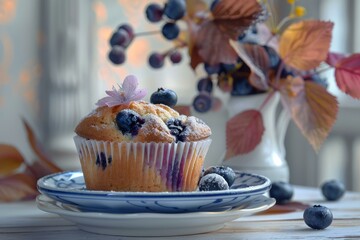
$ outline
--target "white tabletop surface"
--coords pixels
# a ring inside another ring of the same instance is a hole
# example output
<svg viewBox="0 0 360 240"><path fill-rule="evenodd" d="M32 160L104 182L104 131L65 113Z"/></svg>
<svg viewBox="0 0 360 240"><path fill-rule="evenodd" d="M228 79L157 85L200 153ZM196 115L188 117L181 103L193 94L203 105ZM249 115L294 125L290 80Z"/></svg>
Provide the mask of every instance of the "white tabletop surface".
<svg viewBox="0 0 360 240"><path fill-rule="evenodd" d="M302 218L303 211L277 214L262 214L240 218L232 222L226 224L222 229L215 232L188 236L168 237L164 237L163 239L274 239L360 239L360 193L347 192L341 200L334 202L325 201L321 194L320 189L296 186L293 200L311 204L320 204L330 208L334 215L334 219L330 227L324 230L314 230L307 227ZM77 228L74 224L63 219L57 215L43 212L36 207L35 201L23 201L25 202L7 203L0 203L0 239L5 240L16 239L45 240L83 239L89 240L96 239L100 239L104 240L111 239L142 239L144 238L101 235L85 232ZM145 239L162 239L159 237Z"/></svg>

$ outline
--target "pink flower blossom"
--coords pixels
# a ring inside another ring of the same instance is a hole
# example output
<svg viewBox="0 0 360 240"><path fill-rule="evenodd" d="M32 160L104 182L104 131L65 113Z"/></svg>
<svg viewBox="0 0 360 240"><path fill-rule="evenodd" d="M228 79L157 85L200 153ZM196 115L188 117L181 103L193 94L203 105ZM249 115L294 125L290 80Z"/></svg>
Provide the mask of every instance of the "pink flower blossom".
<svg viewBox="0 0 360 240"><path fill-rule="evenodd" d="M116 89L113 85L112 90L113 91L105 91L108 96L105 97L99 100L99 101L95 104L100 107L105 106L112 107L117 105L129 103L131 101L135 101L143 99L147 93L145 89L138 89L138 81L136 77L132 75L128 75L124 80L122 85L118 85L120 89Z"/></svg>

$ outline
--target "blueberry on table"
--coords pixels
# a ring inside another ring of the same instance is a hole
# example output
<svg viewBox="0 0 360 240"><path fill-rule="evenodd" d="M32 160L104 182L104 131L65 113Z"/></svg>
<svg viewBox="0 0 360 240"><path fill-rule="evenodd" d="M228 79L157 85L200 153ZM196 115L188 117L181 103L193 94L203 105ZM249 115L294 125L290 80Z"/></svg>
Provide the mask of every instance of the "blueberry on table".
<svg viewBox="0 0 360 240"><path fill-rule="evenodd" d="M133 136L137 135L139 130L144 123L145 123L144 119L142 119L140 115L134 111L129 109L127 109L120 111L116 116L115 120L119 129L124 135L126 134L130 134Z"/></svg>
<svg viewBox="0 0 360 240"><path fill-rule="evenodd" d="M303 218L306 224L310 227L314 229L318 229L318 230L327 228L332 222L333 218L333 215L331 211L326 207L319 205L315 205L311 207L306 208L303 214Z"/></svg>
<svg viewBox="0 0 360 240"><path fill-rule="evenodd" d="M344 194L346 190L344 185L341 181L337 180L331 180L326 182L321 186L321 190L323 195L327 200L331 201L335 201L340 199Z"/></svg>
<svg viewBox="0 0 360 240"><path fill-rule="evenodd" d="M226 181L223 177L217 174L213 173L210 174L206 175L205 175L200 179L199 188L200 191L209 191L228 190L229 188L228 184Z"/></svg>
<svg viewBox="0 0 360 240"><path fill-rule="evenodd" d="M224 166L212 166L208 168L207 168L204 173L204 176L213 173L215 173L221 176L225 179L229 186L230 187L231 187L235 180L236 175L234 171L230 167Z"/></svg>
<svg viewBox="0 0 360 240"><path fill-rule="evenodd" d="M272 186L269 192L270 197L275 198L277 204L284 204L289 201L290 201L293 196L294 191L292 185L289 183L281 181L276 182L272 183Z"/></svg>
<svg viewBox="0 0 360 240"><path fill-rule="evenodd" d="M150 102L154 104L162 104L166 105L170 107L174 107L176 105L177 101L177 96L175 92L173 90L161 88L158 88L158 90L152 94L150 98Z"/></svg>
<svg viewBox="0 0 360 240"><path fill-rule="evenodd" d="M182 18L185 15L186 11L186 4L185 0L168 0L166 4L165 3L164 13L168 18L174 20L178 20Z"/></svg>
<svg viewBox="0 0 360 240"><path fill-rule="evenodd" d="M162 19L163 13L163 7L156 3L152 3L148 5L145 11L146 17L150 22L158 22Z"/></svg>
<svg viewBox="0 0 360 240"><path fill-rule="evenodd" d="M166 39L171 40L176 39L178 36L180 32L180 29L176 23L172 23L168 22L162 28L162 34Z"/></svg>

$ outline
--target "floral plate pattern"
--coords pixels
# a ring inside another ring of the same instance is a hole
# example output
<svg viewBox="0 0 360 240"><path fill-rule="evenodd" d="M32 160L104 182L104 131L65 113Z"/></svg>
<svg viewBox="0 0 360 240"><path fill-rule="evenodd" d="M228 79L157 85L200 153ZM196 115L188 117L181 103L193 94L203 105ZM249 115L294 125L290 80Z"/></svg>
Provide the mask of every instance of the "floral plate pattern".
<svg viewBox="0 0 360 240"><path fill-rule="evenodd" d="M37 204L38 208L46 212L56 214L71 222L75 223L81 230L100 234L130 236L166 236L185 235L202 233L214 231L221 229L226 223L232 221L241 217L251 215L265 210L271 207L275 204L275 200L262 195L257 195L252 201L242 205L238 208L232 209L226 211L212 212L197 212L172 214L164 213L136 213L124 214L92 212L84 212L77 208L70 205L53 200L43 195L37 196Z"/></svg>
<svg viewBox="0 0 360 240"><path fill-rule="evenodd" d="M87 190L84 182L83 173L79 171L58 173L46 176L38 180L37 186L39 191L43 194L57 201L75 206L83 211L121 213L185 213L192 212L221 211L237 207L250 202L258 196L266 193L271 188L271 183L269 179L260 175L241 172L236 172L236 179L230 190L199 192L201 191L185 192L129 192L99 191Z"/></svg>

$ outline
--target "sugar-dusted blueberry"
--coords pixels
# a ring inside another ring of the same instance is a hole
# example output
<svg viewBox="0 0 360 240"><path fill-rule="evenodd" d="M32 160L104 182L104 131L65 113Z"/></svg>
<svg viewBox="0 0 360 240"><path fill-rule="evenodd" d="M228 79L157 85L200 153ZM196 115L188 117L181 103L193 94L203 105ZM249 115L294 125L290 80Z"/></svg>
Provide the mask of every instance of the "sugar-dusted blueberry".
<svg viewBox="0 0 360 240"><path fill-rule="evenodd" d="M182 18L185 15L186 11L186 4L185 0L168 0L166 4L165 3L164 13L168 18L174 20L178 20Z"/></svg>
<svg viewBox="0 0 360 240"><path fill-rule="evenodd" d="M310 228L317 229L317 230L324 229L331 225L333 219L333 215L331 211L327 207L319 205L315 205L311 207L306 208L303 214L303 218L305 222Z"/></svg>
<svg viewBox="0 0 360 240"><path fill-rule="evenodd" d="M273 182L272 186L269 192L270 197L275 198L277 204L284 204L291 200L294 192L293 187L290 183L282 181L277 181L279 182Z"/></svg>
<svg viewBox="0 0 360 240"><path fill-rule="evenodd" d="M163 104L168 106L171 107L175 106L177 102L177 95L173 90L169 89L162 88L158 88L158 90L152 94L150 98L150 102L154 104Z"/></svg>
<svg viewBox="0 0 360 240"><path fill-rule="evenodd" d="M134 111L129 109L126 109L121 111L116 115L116 119L115 120L118 127L120 131L124 134L130 134L133 136L137 135L139 130L145 122L145 120L141 118L139 114Z"/></svg>
<svg viewBox="0 0 360 240"><path fill-rule="evenodd" d="M344 185L341 181L337 180L329 180L331 181L326 181L326 182L322 184L321 189L323 195L327 200L331 201L335 201L340 199L344 194L346 190Z"/></svg>
<svg viewBox="0 0 360 240"><path fill-rule="evenodd" d="M162 28L162 34L166 39L171 40L176 39L178 36L180 32L180 28L179 27L176 23L168 22Z"/></svg>
<svg viewBox="0 0 360 240"><path fill-rule="evenodd" d="M200 179L199 188L200 191L209 191L228 190L229 188L229 186L225 179L221 176L217 174L213 173L210 174L206 175L205 175Z"/></svg>
<svg viewBox="0 0 360 240"><path fill-rule="evenodd" d="M150 22L158 22L162 19L163 13L163 7L160 5L156 3L152 3L147 6L145 11L146 17Z"/></svg>
<svg viewBox="0 0 360 240"><path fill-rule="evenodd" d="M231 168L227 166L211 166L207 168L204 173L204 176L213 173L215 173L221 176L225 179L229 186L230 187L231 187L235 180L236 175L232 168Z"/></svg>

